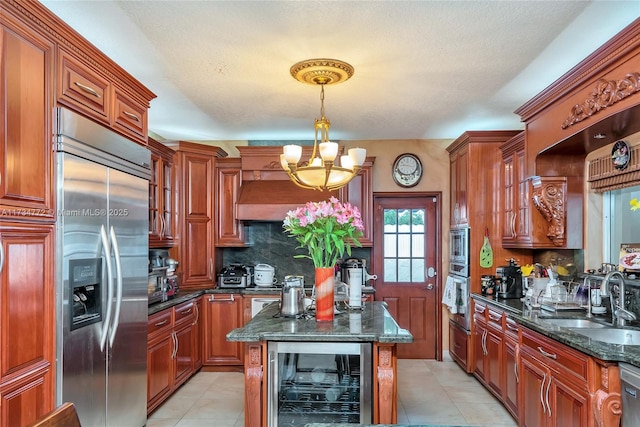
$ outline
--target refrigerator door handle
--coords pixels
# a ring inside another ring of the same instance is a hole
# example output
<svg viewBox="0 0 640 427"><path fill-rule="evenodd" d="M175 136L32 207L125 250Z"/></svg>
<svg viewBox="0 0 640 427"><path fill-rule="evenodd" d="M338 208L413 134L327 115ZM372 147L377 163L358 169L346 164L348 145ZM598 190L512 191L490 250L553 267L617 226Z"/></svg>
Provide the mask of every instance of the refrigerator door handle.
<svg viewBox="0 0 640 427"><path fill-rule="evenodd" d="M113 347L115 337L119 324L120 314L122 302L123 287L123 283L120 252L117 238L113 226L110 227L110 235L114 254L116 269L116 281L117 285L116 296L116 305L114 318L109 340L109 346Z"/></svg>
<svg viewBox="0 0 640 427"><path fill-rule="evenodd" d="M107 269L107 305L101 333L100 346L101 351L104 351L108 332L109 325L111 320L113 294L112 279L113 276L111 262L111 250L106 230L104 225L101 225L101 240L105 255L105 261Z"/></svg>

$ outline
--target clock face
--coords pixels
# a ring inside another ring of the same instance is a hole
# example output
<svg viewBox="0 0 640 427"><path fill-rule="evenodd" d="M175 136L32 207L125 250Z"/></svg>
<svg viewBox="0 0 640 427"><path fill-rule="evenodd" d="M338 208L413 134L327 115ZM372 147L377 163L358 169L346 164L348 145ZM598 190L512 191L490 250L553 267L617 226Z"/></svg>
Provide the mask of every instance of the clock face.
<svg viewBox="0 0 640 427"><path fill-rule="evenodd" d="M421 178L423 172L422 165L418 157L408 152L397 157L393 165L392 173L394 181L399 185L403 187L411 187L417 185Z"/></svg>

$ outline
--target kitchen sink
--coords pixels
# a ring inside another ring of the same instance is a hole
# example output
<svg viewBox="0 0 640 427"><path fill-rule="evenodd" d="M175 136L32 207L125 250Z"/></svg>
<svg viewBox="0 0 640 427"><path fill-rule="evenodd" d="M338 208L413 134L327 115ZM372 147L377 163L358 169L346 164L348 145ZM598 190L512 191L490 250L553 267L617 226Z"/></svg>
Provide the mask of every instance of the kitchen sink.
<svg viewBox="0 0 640 427"><path fill-rule="evenodd" d="M596 340L612 344L631 345L635 345L640 346L640 330L635 330L611 328L597 329L572 328L573 332L590 338Z"/></svg>
<svg viewBox="0 0 640 427"><path fill-rule="evenodd" d="M546 319L540 319L540 322L549 325L568 328L604 328L608 326L603 324L586 319L578 318L550 318Z"/></svg>

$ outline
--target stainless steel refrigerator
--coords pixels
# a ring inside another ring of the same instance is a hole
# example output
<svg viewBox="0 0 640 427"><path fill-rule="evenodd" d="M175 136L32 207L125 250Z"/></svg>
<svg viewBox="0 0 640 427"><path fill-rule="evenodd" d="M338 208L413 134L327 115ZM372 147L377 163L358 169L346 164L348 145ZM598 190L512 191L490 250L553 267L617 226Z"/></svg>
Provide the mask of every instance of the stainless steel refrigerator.
<svg viewBox="0 0 640 427"><path fill-rule="evenodd" d="M67 401L75 403L82 426L142 426L146 424L147 327L148 241L148 182L150 174L150 154L149 150L67 109L59 108L57 112L57 136L54 144L56 153L57 219L56 267L57 275L57 338L56 398L57 404Z"/></svg>

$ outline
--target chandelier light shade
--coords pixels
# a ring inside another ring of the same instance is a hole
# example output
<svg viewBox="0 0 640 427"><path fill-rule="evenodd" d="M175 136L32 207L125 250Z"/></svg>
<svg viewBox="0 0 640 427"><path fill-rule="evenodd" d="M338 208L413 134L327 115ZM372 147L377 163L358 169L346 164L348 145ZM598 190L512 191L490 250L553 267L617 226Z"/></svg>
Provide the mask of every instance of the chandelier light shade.
<svg viewBox="0 0 640 427"><path fill-rule="evenodd" d="M326 190L334 190L342 187L351 181L358 173L364 163L367 151L363 148L350 148L347 155L343 155L338 159L339 147L337 143L330 141L329 135L330 121L324 116L324 86L344 82L353 75L354 70L352 66L344 62L333 59L312 59L299 62L291 67L290 72L295 79L301 82L321 86L321 101L320 118L315 120L315 133L313 151L310 159L301 161L302 153L302 147L294 144L285 145L280 156L281 165L293 182L300 187L309 189Z"/></svg>

